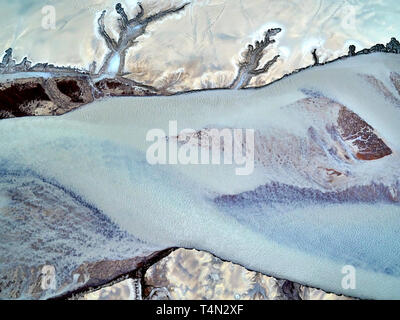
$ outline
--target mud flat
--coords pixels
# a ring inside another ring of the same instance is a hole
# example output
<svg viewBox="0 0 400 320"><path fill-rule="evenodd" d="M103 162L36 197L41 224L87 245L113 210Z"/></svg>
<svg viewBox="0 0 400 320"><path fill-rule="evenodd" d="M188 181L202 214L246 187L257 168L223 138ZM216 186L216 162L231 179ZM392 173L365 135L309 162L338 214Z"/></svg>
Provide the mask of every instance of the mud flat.
<svg viewBox="0 0 400 320"><path fill-rule="evenodd" d="M154 246L160 250L171 247L183 247L204 250L252 270L337 294L350 294L342 286L342 268L349 264L357 269L357 285L350 295L361 298L397 298L400 281L399 259L396 248L400 246L398 233L399 151L400 134L398 124L400 120L398 82L400 67L397 54L376 53L339 61L300 72L264 88L252 90L199 92L166 97L107 98L60 117L48 117L7 119L0 122L2 171L24 176L29 170L71 195L79 196L79 206L93 208L120 230L147 246ZM199 133L211 127L224 128L253 128L256 132L255 172L246 178L236 176L232 166L150 166L146 160L146 132L154 127L166 130L170 119L176 120L182 128L195 128ZM73 235L80 230L67 230L72 239L66 242L72 250L80 250L79 260L91 262L100 261L107 256L115 256L115 249L125 242L118 236L114 248L105 246L94 251L88 250ZM67 270L72 264L67 250L50 240L47 250L60 249L60 270ZM10 252L20 247L22 256L30 251L32 258L28 265L43 265L28 241L25 246L13 245ZM14 227L26 228L18 221L13 221ZM35 205L47 207L46 201L38 201ZM52 236L44 227L42 236Z"/></svg>

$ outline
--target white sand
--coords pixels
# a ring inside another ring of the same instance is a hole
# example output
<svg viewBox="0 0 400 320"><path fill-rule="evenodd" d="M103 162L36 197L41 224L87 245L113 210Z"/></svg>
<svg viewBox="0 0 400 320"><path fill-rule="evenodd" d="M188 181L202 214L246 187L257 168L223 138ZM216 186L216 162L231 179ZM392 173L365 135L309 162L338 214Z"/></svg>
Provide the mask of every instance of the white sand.
<svg viewBox="0 0 400 320"><path fill-rule="evenodd" d="M400 110L377 91L370 88L356 74L361 71L367 72L386 82L390 71L400 71L399 56L377 54L354 58L304 72L259 90L205 92L171 97L118 98L101 101L61 117L11 119L0 122L0 160L8 159L16 167L28 167L45 176L54 179L100 209L121 227L136 237L161 246L191 247L209 251L220 257L272 276L291 280L327 291L365 298L400 298L399 242L400 208L396 205L337 204L333 205L317 204L303 208L289 202L287 214L280 215L273 212L262 215L233 206L231 214L219 208L210 201L219 194L251 190L268 182L268 169L258 168L252 176L246 178L235 176L229 167L149 166L145 160L146 132L152 128L167 128L169 120L177 120L179 126L199 129L215 125L232 127L261 129L268 136L274 128L300 136L305 135L309 121L313 121L313 114L300 119L285 107L305 96L298 89L312 87L329 97L336 98L371 124L395 152L392 156L367 164L357 162L351 170L355 178L349 184L360 185L373 181L391 184L398 180L400 162L398 158ZM342 266L356 263L357 277L357 288L349 291L342 288ZM296 187L309 183L298 178ZM282 175L278 182L284 182L291 177ZM278 239L274 235L274 230L282 230ZM288 233L284 232L284 224L288 225ZM257 229L254 223L265 229Z"/></svg>

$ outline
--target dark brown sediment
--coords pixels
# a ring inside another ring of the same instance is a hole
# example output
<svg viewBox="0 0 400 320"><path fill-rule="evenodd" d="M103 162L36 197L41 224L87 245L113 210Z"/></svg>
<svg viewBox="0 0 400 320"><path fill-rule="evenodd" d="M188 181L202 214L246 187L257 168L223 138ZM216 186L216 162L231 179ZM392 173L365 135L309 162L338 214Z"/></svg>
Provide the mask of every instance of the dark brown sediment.
<svg viewBox="0 0 400 320"><path fill-rule="evenodd" d="M106 96L144 96L159 95L156 89L124 78L108 79L103 79L93 83L89 76L82 75L78 76L63 76L51 77L47 79L41 77L33 78L22 78L9 81L4 83L0 83L0 119L16 117L50 115L61 115L89 103Z"/></svg>
<svg viewBox="0 0 400 320"><path fill-rule="evenodd" d="M342 107L339 112L338 123L339 130L344 140L350 142L357 147L358 151L356 154L357 158L361 160L376 160L392 154L392 150L385 144L383 140L378 137L374 131L374 128L358 116L358 115L346 108Z"/></svg>
<svg viewBox="0 0 400 320"><path fill-rule="evenodd" d="M77 290L68 291L62 294L49 299L50 300L61 300L68 299L97 290L128 278L138 278L142 279L148 268L167 256L178 248L171 248L160 251L156 251L148 256L139 257L135 257L131 259L116 261L107 260L85 264L79 267L75 272L83 277L83 274L89 272L90 276L89 281Z"/></svg>
<svg viewBox="0 0 400 320"><path fill-rule="evenodd" d="M44 90L43 85L39 82L29 82L25 83L17 83L13 85L6 87L0 91L0 110L4 112L4 114L8 114L12 115L16 117L20 117L30 115L30 109L34 109L41 102L46 101L50 101L49 97Z"/></svg>

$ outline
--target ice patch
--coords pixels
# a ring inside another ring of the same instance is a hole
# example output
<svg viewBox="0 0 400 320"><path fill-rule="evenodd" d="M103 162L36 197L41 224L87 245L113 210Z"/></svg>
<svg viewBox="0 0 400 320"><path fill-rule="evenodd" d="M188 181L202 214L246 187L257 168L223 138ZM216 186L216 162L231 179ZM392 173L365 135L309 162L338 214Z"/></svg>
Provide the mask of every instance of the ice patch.
<svg viewBox="0 0 400 320"><path fill-rule="evenodd" d="M114 75L118 73L120 62L120 56L118 53L114 53L114 54L110 61L107 71L108 74Z"/></svg>

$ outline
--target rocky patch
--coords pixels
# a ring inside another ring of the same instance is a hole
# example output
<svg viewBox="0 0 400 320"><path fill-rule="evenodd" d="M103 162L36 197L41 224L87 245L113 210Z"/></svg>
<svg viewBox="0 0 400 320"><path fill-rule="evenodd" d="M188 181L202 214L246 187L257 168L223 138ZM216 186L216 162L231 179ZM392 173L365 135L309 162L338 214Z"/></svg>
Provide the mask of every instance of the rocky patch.
<svg viewBox="0 0 400 320"><path fill-rule="evenodd" d="M392 154L392 150L387 146L383 140L378 137L373 128L356 114L346 108L342 107L339 112L339 115L337 123L342 136L345 141L349 141L357 148L356 157L361 160L376 160Z"/></svg>

